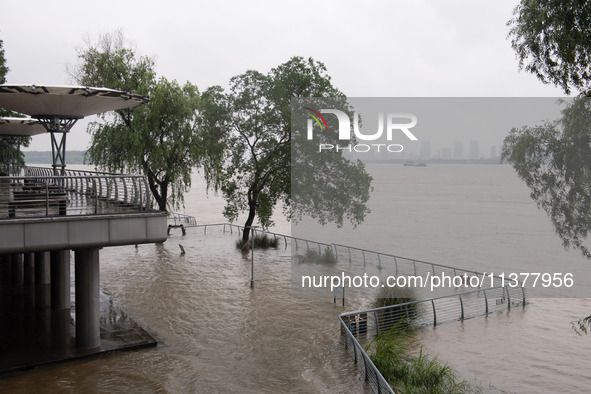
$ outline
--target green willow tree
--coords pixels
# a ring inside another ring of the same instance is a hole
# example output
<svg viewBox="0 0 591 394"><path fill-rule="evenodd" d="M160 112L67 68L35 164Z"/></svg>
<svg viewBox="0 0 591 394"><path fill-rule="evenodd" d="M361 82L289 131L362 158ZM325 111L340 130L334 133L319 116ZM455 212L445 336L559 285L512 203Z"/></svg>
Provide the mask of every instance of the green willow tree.
<svg viewBox="0 0 591 394"><path fill-rule="evenodd" d="M0 84L4 84L6 81L6 74L8 73L9 69L6 63L5 52L5 51L3 47L3 40L0 40Z"/></svg>
<svg viewBox="0 0 591 394"><path fill-rule="evenodd" d="M530 194L540 208L546 212L565 247L571 247L580 251L586 258L591 259L591 251L587 244L591 235L591 103L587 97L581 97L573 101L564 111L560 120L531 127L514 128L504 140L501 159L511 162L517 174L531 190Z"/></svg>
<svg viewBox="0 0 591 394"><path fill-rule="evenodd" d="M216 132L224 135L227 148L221 166L208 181L208 188L221 191L226 203L223 215L231 221L236 220L241 212L248 211L242 238L242 250L247 252L250 230L257 215L261 225L266 228L272 225L272 215L277 205L281 205L285 216L289 219L294 218L291 195L291 150L292 144L291 99L314 97L345 97L332 84L323 64L310 58L295 57L266 74L255 71L248 71L231 79L229 93L224 93L220 87L209 88L202 97L208 97L212 110L205 118L209 126L216 125ZM354 223L362 222L368 210L364 204L368 200L371 178L365 171L361 163L350 163L340 156L333 163L342 178L356 179L359 188L339 190L332 189L333 194L346 195L341 206L324 204L316 199L316 208L306 211L318 214L321 220L330 220L342 225L345 216Z"/></svg>
<svg viewBox="0 0 591 394"><path fill-rule="evenodd" d="M559 86L568 94L574 89L586 93L591 87L591 4L586 0L521 0L520 4L514 9L514 17L507 23L510 28L509 37L519 60L519 67L535 75L544 83Z"/></svg>
<svg viewBox="0 0 591 394"><path fill-rule="evenodd" d="M68 71L76 83L87 86L95 86L133 92L150 96L150 103L135 108L116 111L99 115L99 120L90 124L88 130L92 137L91 145L87 153L87 161L111 172L136 172L147 176L150 189L159 209L164 211L181 206L184 202L183 195L191 186L191 169L199 166L202 152L200 142L202 138L197 128L199 114L200 96L196 86L188 82L182 86L163 77L157 79L154 69L154 61L149 57L137 55L134 49L126 45L121 31L100 36L97 46L86 41L86 47L78 51L79 64Z"/></svg>
<svg viewBox="0 0 591 394"><path fill-rule="evenodd" d="M6 83L6 75L10 70L7 64L5 56L5 51L3 47L3 40L0 40L0 84ZM0 141L0 156L5 157L10 157L13 153L3 152L9 150L14 152L16 149L13 144L8 144L3 141ZM0 117L24 117L24 115L15 112L0 108ZM29 146L31 140L30 136L22 139L21 144L22 147L26 147ZM21 151L19 151L19 159L21 167L25 165L24 157L24 153Z"/></svg>
<svg viewBox="0 0 591 394"><path fill-rule="evenodd" d="M556 122L513 130L504 140L502 158L511 162L519 176L531 189L531 196L550 218L565 247L572 247L581 251L584 256L591 260L591 251L588 246L591 218L591 113L589 100L584 96L591 96L591 3L585 0L562 1L558 0L522 0L514 11L514 16L509 22L511 43L519 60L519 67L537 76L542 82L560 87L567 94L579 90L579 97L564 110L562 118ZM576 331L586 333L591 325L591 315L572 324Z"/></svg>

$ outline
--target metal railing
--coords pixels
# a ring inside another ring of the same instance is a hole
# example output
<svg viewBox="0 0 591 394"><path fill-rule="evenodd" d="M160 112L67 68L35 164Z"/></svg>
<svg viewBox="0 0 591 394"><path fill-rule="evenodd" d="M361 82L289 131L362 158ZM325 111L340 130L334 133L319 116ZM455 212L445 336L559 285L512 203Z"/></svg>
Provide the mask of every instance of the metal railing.
<svg viewBox="0 0 591 394"><path fill-rule="evenodd" d="M346 261L351 265L357 263L367 268L388 269L395 275L410 275L427 277L447 273L451 276L472 280L476 277L477 287L470 283L458 292L395 305L341 314L339 319L346 349L354 356L354 361L364 373L366 382L373 392L382 393L395 393L381 374L357 338L372 338L390 329L400 321L415 327L429 326L451 321L459 321L503 310L507 310L514 306L523 306L526 301L526 293L521 284L503 282L499 277L472 270L464 269L340 244L319 242L268 231L253 229L253 233L262 233L271 235L277 238L283 238L286 246L289 240L296 249L303 247L307 250L317 250L320 254L323 248L330 248L340 262ZM241 231L245 227L228 223L216 223L190 226L204 229L206 235L208 227L221 227L224 234L229 228L231 235L234 229Z"/></svg>
<svg viewBox="0 0 591 394"><path fill-rule="evenodd" d="M444 322L463 320L503 310L508 310L513 306L521 306L526 301L522 296L523 289L513 288L509 286L501 287L493 287L426 299L366 310L341 314L339 318L345 346L349 353L353 355L354 361L365 374L365 379L372 390L377 393L388 392L393 393L391 387L383 377L357 338L371 339L401 324L413 328L434 325Z"/></svg>
<svg viewBox="0 0 591 394"><path fill-rule="evenodd" d="M372 391L379 394L384 393L389 393L394 394L394 391L375 365L367 353L347 327L347 326L341 318L340 322L344 340L345 348L353 355L355 363L364 374L366 383Z"/></svg>
<svg viewBox="0 0 591 394"><path fill-rule="evenodd" d="M6 218L73 215L106 214L145 211L150 209L150 194L144 176L134 175L112 174L89 171L67 170L63 176L54 176L51 168L35 167L26 167L24 176L0 177L0 218Z"/></svg>
<svg viewBox="0 0 591 394"><path fill-rule="evenodd" d="M171 225L174 226L195 226L197 225L196 218L193 216L180 213L170 212L169 211L167 219L168 221L172 221Z"/></svg>
<svg viewBox="0 0 591 394"><path fill-rule="evenodd" d="M278 233L265 230L253 229L254 234L266 234L284 240L285 248L290 242L295 248L295 254L301 249L308 251L317 251L320 255L327 247L332 250L338 262L347 261L351 267L355 264L362 264L364 268L373 268L378 271L387 270L394 276L405 275L421 276L426 279L445 274L452 277L463 277L465 282L459 283L461 286L455 286L459 291L476 288L501 286L507 283L507 279L502 280L500 277L474 270L465 269L401 256L357 247L333 243L326 243ZM206 235L208 227L221 227L224 234L228 229L232 235L234 230L242 231L244 227L229 223L213 223L215 224L186 225L185 228L202 228ZM525 300L525 292L521 298ZM447 288L451 286L441 286Z"/></svg>

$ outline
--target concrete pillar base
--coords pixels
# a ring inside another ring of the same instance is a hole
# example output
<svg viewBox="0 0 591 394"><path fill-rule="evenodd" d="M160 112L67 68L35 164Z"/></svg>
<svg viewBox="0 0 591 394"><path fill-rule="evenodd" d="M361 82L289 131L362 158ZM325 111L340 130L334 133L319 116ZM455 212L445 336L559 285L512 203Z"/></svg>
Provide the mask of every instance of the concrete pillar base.
<svg viewBox="0 0 591 394"><path fill-rule="evenodd" d="M53 310L59 310L68 309L71 307L70 292L70 250L61 250L59 251L51 251L50 254L51 298L51 306Z"/></svg>
<svg viewBox="0 0 591 394"><path fill-rule="evenodd" d="M94 348L100 346L100 299L99 276L99 249L84 249L75 251L75 284L76 326L76 345L80 348Z"/></svg>
<svg viewBox="0 0 591 394"><path fill-rule="evenodd" d="M34 252L35 276L35 300L36 308L42 309L51 307L50 274L50 263L49 252Z"/></svg>

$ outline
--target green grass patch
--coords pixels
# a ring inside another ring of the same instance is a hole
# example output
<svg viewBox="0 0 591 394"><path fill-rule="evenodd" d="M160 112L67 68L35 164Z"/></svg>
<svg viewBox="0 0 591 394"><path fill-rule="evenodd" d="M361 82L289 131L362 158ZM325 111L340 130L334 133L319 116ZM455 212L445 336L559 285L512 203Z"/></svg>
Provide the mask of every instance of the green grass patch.
<svg viewBox="0 0 591 394"><path fill-rule="evenodd" d="M380 331L388 331L396 325L402 326L412 327L414 323L421 314L421 305L417 303L406 304L417 300L415 289L410 287L383 287L378 289L378 293L370 305L370 308L379 308L393 306L393 307L377 311L377 315Z"/></svg>
<svg viewBox="0 0 591 394"><path fill-rule="evenodd" d="M417 357L409 356L410 340L411 336L405 325L396 324L388 331L383 332L370 343L367 350L372 361L394 390L403 393L471 393L481 391L472 387L465 381L460 381L451 367L446 363L442 363L435 357L430 357L422 352L422 346Z"/></svg>
<svg viewBox="0 0 591 394"><path fill-rule="evenodd" d="M302 263L303 262L307 262L323 264L337 264L337 258L331 247L327 246L322 253L312 249L308 249L304 255L297 255L296 257L298 262Z"/></svg>
<svg viewBox="0 0 591 394"><path fill-rule="evenodd" d="M254 237L254 247L256 248L263 249L278 248L279 242L278 238L274 237L270 237L266 234L261 234L257 233ZM236 241L236 248L242 250L242 237ZM251 244L251 240L249 240L249 248Z"/></svg>

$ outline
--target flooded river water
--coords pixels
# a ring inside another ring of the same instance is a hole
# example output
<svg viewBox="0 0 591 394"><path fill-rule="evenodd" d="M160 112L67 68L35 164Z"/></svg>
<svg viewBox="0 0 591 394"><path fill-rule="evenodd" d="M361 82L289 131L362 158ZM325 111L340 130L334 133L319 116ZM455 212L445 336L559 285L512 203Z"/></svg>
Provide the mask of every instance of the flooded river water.
<svg viewBox="0 0 591 394"><path fill-rule="evenodd" d="M363 378L343 347L336 315L367 306L367 301L348 299L345 308L329 299L303 299L292 296L290 279L291 254L281 240L279 250L255 251L255 289L250 289L250 256L244 257L235 249L236 234L223 233L220 228L189 228L185 237L175 229L165 244L106 248L101 251L101 287L126 309L130 316L160 340L156 348L125 352L37 368L0 377L1 391L12 392L272 392L325 393L365 391ZM575 252L565 252L544 216L529 198L528 191L508 166L446 165L410 168L399 165L376 165L369 167L376 180L371 202L372 213L353 235L322 227L312 234L324 241L342 243L454 266L483 271L516 270L551 272L573 269L582 288L591 282L590 264ZM422 330L417 336L427 351L455 366L460 376L506 392L577 392L591 384L591 379L584 369L584 356L591 351L591 337L579 337L571 330L570 321L588 315L591 308L590 300L559 298L535 298L530 305L507 312ZM185 213L195 215L199 224L226 222L221 215L223 201L218 197L205 195L202 179L195 174L193 187L186 197ZM290 224L278 216L274 232L290 234ZM571 297L568 290L551 296ZM179 243L187 252L181 254Z"/></svg>

